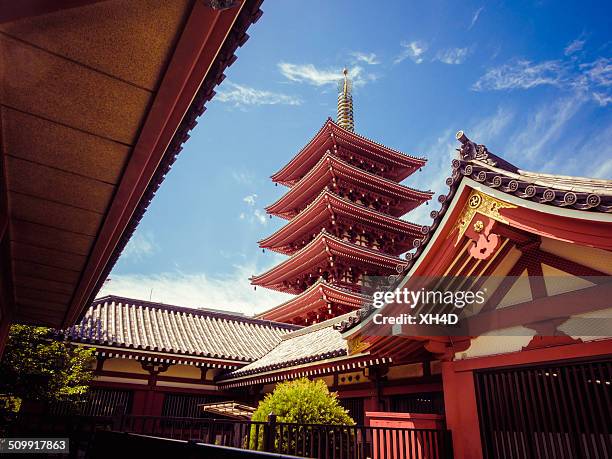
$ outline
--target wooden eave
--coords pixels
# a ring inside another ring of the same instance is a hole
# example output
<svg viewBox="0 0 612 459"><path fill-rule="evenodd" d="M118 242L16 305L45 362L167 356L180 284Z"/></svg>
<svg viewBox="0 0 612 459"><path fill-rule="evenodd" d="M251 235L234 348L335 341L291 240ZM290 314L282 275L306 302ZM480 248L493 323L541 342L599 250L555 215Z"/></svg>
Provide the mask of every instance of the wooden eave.
<svg viewBox="0 0 612 459"><path fill-rule="evenodd" d="M296 317L300 317L310 312L315 311L331 303L336 303L345 306L350 309L357 309L365 305L370 299L370 297L348 290L333 285L321 280L319 280L305 291L291 299L273 308L258 315L258 318L282 322L286 322Z"/></svg>
<svg viewBox="0 0 612 459"><path fill-rule="evenodd" d="M282 285L283 282L303 273L322 263L328 263L336 258L348 259L352 265L360 263L367 265L386 269L394 272L398 266L405 266L405 261L397 257L389 255L339 239L323 230L316 238L289 258L264 273L250 278L252 285L260 285L274 290L285 291Z"/></svg>
<svg viewBox="0 0 612 459"><path fill-rule="evenodd" d="M259 246L284 254L290 254L295 253L296 249L292 249L291 245L295 240L307 237L315 231L319 230L332 220L340 216L348 217L358 223L400 235L408 235L412 237L404 242L405 248L398 253L402 253L412 248L412 240L421 236L427 232L427 227L419 225L391 216L340 197L326 188L321 192L317 198L302 211L276 232L259 242Z"/></svg>
<svg viewBox="0 0 612 459"><path fill-rule="evenodd" d="M349 164L343 161L327 151L315 166L305 175L284 195L274 203L266 208L267 213L288 219L296 215L298 209L313 201L325 186L333 190L333 184L335 179L339 178L355 184L355 186L364 187L389 198L397 200L401 203L393 209L393 216L399 217L422 204L433 196L432 192L413 189L363 170Z"/></svg>
<svg viewBox="0 0 612 459"><path fill-rule="evenodd" d="M2 247L1 312L22 323L60 327L70 326L81 316L108 275L193 128L207 101L215 95L213 88L223 80L225 68L235 61L234 51L247 41L246 29L261 16L260 0L242 0L233 8L218 11L200 1L186 0L149 5L123 1L59 1L50 9L37 2L23 0L9 16L0 16L0 57L2 68L0 121L3 127L0 164L4 178L0 193L0 240Z"/></svg>
<svg viewBox="0 0 612 459"><path fill-rule="evenodd" d="M387 178L400 182L406 178L426 163L427 159L411 156L384 146L358 134L346 130L335 123L330 118L307 145L288 163L279 171L271 176L272 180L287 186L292 186L300 180L316 163L327 149L333 150L336 145L341 144L365 156L380 162L398 167L398 173Z"/></svg>

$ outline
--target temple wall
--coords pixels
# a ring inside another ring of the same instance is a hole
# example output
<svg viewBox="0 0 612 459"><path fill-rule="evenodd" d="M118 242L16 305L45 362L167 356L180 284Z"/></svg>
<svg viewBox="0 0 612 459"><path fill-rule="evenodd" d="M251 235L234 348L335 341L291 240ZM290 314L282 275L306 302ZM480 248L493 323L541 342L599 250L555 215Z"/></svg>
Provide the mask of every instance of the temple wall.
<svg viewBox="0 0 612 459"><path fill-rule="evenodd" d="M103 362L102 370L105 371L121 372L135 374L142 374L149 375L148 371L144 370L141 365L138 361L132 359L116 358L112 358L110 359L105 359Z"/></svg>
<svg viewBox="0 0 612 459"><path fill-rule="evenodd" d="M179 377L193 379L201 379L201 372L200 368L192 365L179 364L177 365L171 365L166 372L162 373L165 376Z"/></svg>

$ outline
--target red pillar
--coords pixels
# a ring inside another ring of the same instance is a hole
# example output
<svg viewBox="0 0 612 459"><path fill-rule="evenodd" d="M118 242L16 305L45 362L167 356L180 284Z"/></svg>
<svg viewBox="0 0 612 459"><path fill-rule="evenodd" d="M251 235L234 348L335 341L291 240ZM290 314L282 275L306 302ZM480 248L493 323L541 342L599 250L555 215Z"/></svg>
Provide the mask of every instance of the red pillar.
<svg viewBox="0 0 612 459"><path fill-rule="evenodd" d="M446 424L452 434L454 456L463 459L483 459L477 404L473 371L455 371L455 362L442 362L442 371Z"/></svg>

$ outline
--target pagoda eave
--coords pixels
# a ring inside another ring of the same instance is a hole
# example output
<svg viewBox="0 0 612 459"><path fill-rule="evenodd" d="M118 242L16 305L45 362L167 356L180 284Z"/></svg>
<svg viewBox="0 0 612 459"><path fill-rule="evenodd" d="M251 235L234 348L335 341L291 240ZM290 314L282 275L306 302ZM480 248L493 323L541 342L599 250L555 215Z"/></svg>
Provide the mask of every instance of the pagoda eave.
<svg viewBox="0 0 612 459"><path fill-rule="evenodd" d="M401 181L426 164L426 159L408 155L375 142L367 138L343 128L329 118L324 125L308 144L286 165L270 177L273 181L292 188L315 164L321 151L327 148L336 149L340 147L352 149L373 159L394 166L393 173L387 173L387 177L397 181Z"/></svg>
<svg viewBox="0 0 612 459"><path fill-rule="evenodd" d="M395 272L398 268L406 265L406 261L395 256L389 255L342 240L323 230L315 239L288 259L282 262L263 274L251 278L251 284L289 293L300 293L309 286L298 288L286 285L288 282L307 274L314 278L312 273L320 268L327 268L334 267L338 262L343 261L353 266L359 265L369 272L378 272L388 274Z"/></svg>
<svg viewBox="0 0 612 459"><path fill-rule="evenodd" d="M259 242L259 246L279 253L291 255L300 249L295 244L296 240L308 240L318 230L333 227L338 220L346 219L350 220L354 219L357 224L363 223L365 226L394 234L397 241L403 241L397 243L398 247L393 254L397 255L412 248L412 241L417 238L421 238L428 231L427 227L396 218L366 207L343 198L326 189L300 213L276 232Z"/></svg>
<svg viewBox="0 0 612 459"><path fill-rule="evenodd" d="M433 197L433 192L413 189L360 169L347 163L328 152L324 155L314 168L309 172L292 188L282 197L270 206L266 207L266 212L289 220L298 213L317 197L321 190L327 188L336 191L339 181L346 183L350 190L363 189L383 196L390 202L396 202L388 212L391 216L400 217Z"/></svg>
<svg viewBox="0 0 612 459"><path fill-rule="evenodd" d="M289 323L297 323L306 324L313 319L318 320L329 315L329 310L332 308L334 313L343 313L358 309L362 307L372 299L368 296L332 285L322 281L318 281L302 293L280 305L262 313L256 317L260 319L271 320Z"/></svg>

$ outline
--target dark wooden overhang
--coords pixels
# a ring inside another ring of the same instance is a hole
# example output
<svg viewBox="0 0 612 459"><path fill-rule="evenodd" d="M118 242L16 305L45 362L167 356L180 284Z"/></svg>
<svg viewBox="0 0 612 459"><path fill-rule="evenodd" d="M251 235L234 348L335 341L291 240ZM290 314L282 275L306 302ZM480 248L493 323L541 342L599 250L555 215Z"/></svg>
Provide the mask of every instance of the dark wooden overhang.
<svg viewBox="0 0 612 459"><path fill-rule="evenodd" d="M7 315L14 321L57 327L69 327L80 317L100 287L133 232L208 100L214 96L214 87L224 79L223 71L237 59L233 52L247 40L246 29L261 16L260 0L227 1L219 0L110 0L106 1L60 0L53 2L24 0L0 7L0 165L2 176L0 191L0 310L3 323Z"/></svg>

